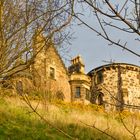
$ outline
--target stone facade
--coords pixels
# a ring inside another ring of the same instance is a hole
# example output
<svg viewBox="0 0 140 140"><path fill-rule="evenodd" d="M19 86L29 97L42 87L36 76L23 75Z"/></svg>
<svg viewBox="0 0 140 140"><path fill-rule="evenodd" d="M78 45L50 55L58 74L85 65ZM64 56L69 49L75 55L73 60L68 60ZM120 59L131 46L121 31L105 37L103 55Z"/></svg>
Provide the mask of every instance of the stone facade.
<svg viewBox="0 0 140 140"><path fill-rule="evenodd" d="M124 109L126 106L127 108L131 107L131 105L137 106L139 106L140 104L140 67L138 66L128 64L118 63L113 63L115 64L111 64L99 67L89 72L88 74L91 78L91 93L93 98L90 100L94 103L100 104L105 106L105 108L110 107L108 108L116 109ZM117 107L115 108L114 108L114 104Z"/></svg>
<svg viewBox="0 0 140 140"><path fill-rule="evenodd" d="M66 101L70 102L71 98L71 94L68 75L67 70L56 49L54 45L50 40L46 45L43 41L43 36L42 38L41 36L37 38L37 41L39 41L42 43L35 45L34 46L34 50L35 52L40 49L42 50L37 54L35 61L32 67L33 78L35 86L41 89L41 90L45 90L48 94L49 92L53 97L53 95ZM42 46L42 49L41 48Z"/></svg>
<svg viewBox="0 0 140 140"><path fill-rule="evenodd" d="M71 60L71 64L67 70L61 58L56 49L51 41L40 51L40 52L37 56L34 63L33 67L34 83L37 87L41 88L46 91L51 92L51 94L57 95L57 93L63 94L65 102L66 101L78 102L86 104L91 103L102 105L107 109L118 110L122 110L130 107L132 111L131 107L133 104L135 108L140 105L140 67L135 65L120 63L115 63L102 66L94 69L87 74L85 72L85 66L81 57L82 56L78 56ZM34 46L35 51L41 48L41 46L46 45L41 42L43 41L43 37L39 37L36 39L42 43L35 45Z"/></svg>
<svg viewBox="0 0 140 140"><path fill-rule="evenodd" d="M46 41L42 35L38 35L34 37L33 51L36 56L34 63L31 67L31 73L33 76L33 82L36 87L48 93L66 101L71 102L78 102L86 104L90 103L90 102L95 104L102 105L107 109L120 110L131 107L136 108L140 105L140 67L134 65L122 63L114 63L98 67L92 70L87 74L85 72L85 66L81 57L82 56L78 56L71 60L71 64L67 69L64 64L53 43L51 40Z"/></svg>
<svg viewBox="0 0 140 140"><path fill-rule="evenodd" d="M71 101L73 102L77 101L75 102L81 102L85 104L89 103L90 97L90 78L89 76L85 74L84 66L85 68L85 66L81 58L81 56L77 56L77 57L71 60L71 66L68 68L70 80L69 83L70 81L71 91Z"/></svg>

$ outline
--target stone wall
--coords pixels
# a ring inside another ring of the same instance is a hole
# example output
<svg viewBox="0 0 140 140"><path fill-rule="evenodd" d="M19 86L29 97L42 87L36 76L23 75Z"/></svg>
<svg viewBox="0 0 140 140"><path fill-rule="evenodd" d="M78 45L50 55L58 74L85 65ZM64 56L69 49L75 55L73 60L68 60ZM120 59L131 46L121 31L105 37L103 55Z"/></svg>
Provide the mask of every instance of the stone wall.
<svg viewBox="0 0 140 140"><path fill-rule="evenodd" d="M76 74L72 74L70 77L71 93L71 99L73 103L73 101L80 102L85 103L85 104L89 102L90 100L90 77L89 77L86 75L82 73L74 73ZM76 97L76 88L79 87L80 89L80 96Z"/></svg>
<svg viewBox="0 0 140 140"><path fill-rule="evenodd" d="M124 64L112 64L104 66L103 66L94 70L90 73L89 74L92 78L92 89L94 96L96 93L98 97L99 92L104 94L103 99L105 103L106 108L108 107L114 109L113 105L116 105L118 98L119 91L122 92L122 93L124 104L131 105L136 105L134 106L140 105L140 67L132 65ZM120 75L119 72L119 66L120 68ZM97 101L97 96L96 98L96 103ZM121 82L119 79L120 76Z"/></svg>
<svg viewBox="0 0 140 140"><path fill-rule="evenodd" d="M66 101L70 101L71 99L71 94L69 82L69 79L66 68L65 67L57 51L53 45L52 43L51 45L47 47L47 46L38 54L35 60L35 62L33 66L34 80L35 85L39 87L37 88L41 88L46 91L52 93L50 94L55 95L57 96L57 92L58 94L62 93L64 96L64 100ZM50 70L51 68L54 72L54 77L50 74Z"/></svg>
<svg viewBox="0 0 140 140"><path fill-rule="evenodd" d="M90 82L91 80L89 76L85 74L85 69L84 71L85 66L82 59L80 55L71 60L71 66L67 69L69 69L70 79L71 92L71 101L74 102L78 102L82 103L87 104L90 102Z"/></svg>

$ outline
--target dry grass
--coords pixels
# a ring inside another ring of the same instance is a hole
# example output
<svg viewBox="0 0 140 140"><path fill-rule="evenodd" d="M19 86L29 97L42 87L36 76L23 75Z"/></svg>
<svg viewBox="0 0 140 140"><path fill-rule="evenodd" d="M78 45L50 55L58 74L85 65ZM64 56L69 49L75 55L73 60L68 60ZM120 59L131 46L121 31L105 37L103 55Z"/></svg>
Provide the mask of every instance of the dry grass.
<svg viewBox="0 0 140 140"><path fill-rule="evenodd" d="M39 102L39 104L37 110L40 114L52 124L58 128L62 129L64 131L73 137L82 140L99 140L112 139L112 138L101 132L100 131L100 130L112 136L117 140L129 140L133 139L132 134L126 129L121 121L120 115L118 113L112 112L106 112L101 108L97 106L90 105L86 106L84 106L80 104L73 104L61 102L48 103L40 100L40 101L31 101L32 106L36 107L38 103ZM44 138L51 137L50 139L65 139L63 140L67 139L65 136L59 133L51 127L48 128L48 125L47 125L36 116L22 99L18 97L10 98L12 97L7 97L3 100L5 101L7 105L7 106L6 110L5 108L1 106L0 108L1 112L5 112L9 110L13 110L10 112L12 116L17 115L24 116L22 122L25 119L32 121L29 123L35 123L35 121L40 122L43 129L42 133L44 133L44 134L49 131L50 134L46 133L48 134L41 138L43 139ZM123 112L121 115L123 121L127 127L131 132L133 132L135 125L136 127L136 133L140 128L140 118L139 114L132 114L128 112ZM136 137L140 140L140 133L137 133ZM36 126L35 130L38 131L38 126ZM20 128L20 124L18 127ZM40 132L38 132L39 134L40 136Z"/></svg>

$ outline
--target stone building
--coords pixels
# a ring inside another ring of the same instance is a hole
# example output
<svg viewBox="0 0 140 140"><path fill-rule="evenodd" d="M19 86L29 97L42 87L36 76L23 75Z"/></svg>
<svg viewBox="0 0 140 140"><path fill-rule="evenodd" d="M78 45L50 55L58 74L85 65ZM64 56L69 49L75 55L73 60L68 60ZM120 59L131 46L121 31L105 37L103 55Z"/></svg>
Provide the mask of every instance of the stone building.
<svg viewBox="0 0 140 140"><path fill-rule="evenodd" d="M107 110L107 108L115 110L122 110L127 107L135 106L135 107L140 105L140 67L134 65L122 63L114 63L98 67L92 70L87 74L85 72L85 66L82 59L80 55L71 60L71 64L67 69L64 64L61 58L52 41L48 41L50 42L46 44L45 43L42 35L36 37L37 43L35 41L33 47L35 53L40 49L42 50L36 55L35 62L32 67L32 71L34 79L34 85L39 88L41 88L46 91L66 101L79 102L86 104L91 102L92 103L104 106Z"/></svg>
<svg viewBox="0 0 140 140"><path fill-rule="evenodd" d="M91 78L91 102L94 103L105 106L105 108L110 108L114 109L121 110L127 107L128 108L130 107L131 109L131 105L135 105L132 107L135 108L138 106L140 106L140 67L135 65L128 64L122 63L112 63L114 64L110 64L102 66L101 66L90 71L88 74ZM115 105L115 109L114 107Z"/></svg>
<svg viewBox="0 0 140 140"><path fill-rule="evenodd" d="M35 41L33 46L34 52L35 53L39 51L39 52L36 56L34 63L32 66L32 70L34 85L39 88L39 89L44 91L48 94L51 94L51 96L54 96L65 101L70 102L71 100L71 92L70 88L68 72L66 67L65 66L52 41L49 40L48 42L44 41L43 36L39 35L34 40L38 42L36 43Z"/></svg>
<svg viewBox="0 0 140 140"><path fill-rule="evenodd" d="M135 108L140 105L140 68L139 66L123 63L114 63L106 65L101 66L92 70L86 74L85 71L85 66L83 61L80 55L71 60L71 64L67 69L64 64L61 58L52 41L50 40L46 42L46 39L44 39L43 35L38 35L34 37L33 51L35 55L37 51L38 52L35 58L34 64L31 66L31 70L32 78L34 84L37 88L58 98L68 102L80 102L86 104L91 103L101 105L107 108L115 110L122 110L127 107L127 108L132 106Z"/></svg>
<svg viewBox="0 0 140 140"><path fill-rule="evenodd" d="M77 56L77 57L71 60L71 65L68 69L69 73L69 79L70 77L69 81L71 88L71 100L72 102L77 101L75 102L89 103L90 97L90 81L91 81L90 77L86 74L85 73L85 66L81 57L82 56Z"/></svg>

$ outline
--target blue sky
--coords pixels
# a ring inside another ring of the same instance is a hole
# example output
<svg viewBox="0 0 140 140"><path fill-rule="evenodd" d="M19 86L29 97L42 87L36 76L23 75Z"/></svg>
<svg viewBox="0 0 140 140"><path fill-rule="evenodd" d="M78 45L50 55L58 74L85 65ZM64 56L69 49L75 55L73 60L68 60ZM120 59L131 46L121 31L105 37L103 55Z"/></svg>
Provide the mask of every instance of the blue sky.
<svg viewBox="0 0 140 140"><path fill-rule="evenodd" d="M74 57L78 55L79 54L81 55L85 63L85 68L86 72L88 72L94 68L99 66L107 64L108 63L103 62L104 60L107 61L113 60L116 62L130 63L133 64L140 65L140 58L139 58L128 52L123 50L118 47L116 47L108 45L108 42L95 34L97 33L95 33L89 29L83 26L74 25L72 29L75 32L74 37L77 37L70 43L72 43L69 47L71 48L69 54L70 56ZM140 53L140 47L139 42L134 40L135 39L134 35L130 35L130 36L126 34L124 35L123 33L122 36L118 33L114 33L113 32L114 36L118 36L124 39L129 41L129 44L130 48L131 48L137 52Z"/></svg>
<svg viewBox="0 0 140 140"><path fill-rule="evenodd" d="M110 46L108 42L99 36L97 36L97 34L89 29L83 25L78 25L79 22L75 20L71 29L71 32L75 32L74 33L73 37L75 37L75 39L71 41L71 45L69 45L70 50L69 53L70 56L73 57L77 56L79 54L82 56L83 60L85 63L85 68L86 72L88 72L94 68L98 67L99 66L108 64L102 61L108 61L113 60L116 62L128 63L138 65L140 66L140 58L116 46ZM125 43L127 41L128 48L131 49L140 54L140 41L136 41L135 39L139 37L138 36L134 34L124 33L121 32L123 31L117 31L116 29L108 27L106 27L106 30L112 38L118 41L120 38L123 43ZM84 19L85 22L89 24L96 29L100 30L99 23L98 25L97 21L93 15L92 11L87 7L86 6L84 10L79 8L75 9L79 12L83 13L80 15L82 19ZM120 26L125 27L124 24L115 21L114 23L119 25ZM105 18L106 21L109 22L109 19ZM83 16L82 14L83 14L85 15Z"/></svg>

